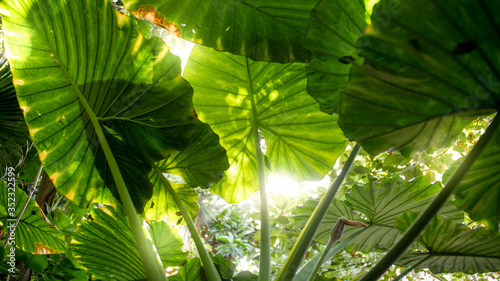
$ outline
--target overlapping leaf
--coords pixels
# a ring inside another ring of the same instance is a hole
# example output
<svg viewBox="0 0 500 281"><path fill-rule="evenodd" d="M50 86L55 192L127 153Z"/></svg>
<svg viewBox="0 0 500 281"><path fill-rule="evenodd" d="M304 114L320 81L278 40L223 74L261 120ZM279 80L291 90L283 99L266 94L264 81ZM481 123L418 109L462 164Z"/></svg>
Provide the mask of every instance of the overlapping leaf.
<svg viewBox="0 0 500 281"><path fill-rule="evenodd" d="M500 133L498 130L495 135L485 148L471 168L464 177L455 191L455 204L461 209L469 213L470 217L475 220L486 224L490 228L498 231L500 223Z"/></svg>
<svg viewBox="0 0 500 281"><path fill-rule="evenodd" d="M465 125L475 117L496 112L500 107L500 67L498 63L500 57L499 20L491 12L500 9L500 2L492 0L482 1L462 1L458 3L450 1L399 1L383 0L375 6L372 18L372 23L358 43L359 51L365 62L361 67L353 66L349 85L341 94L340 123L348 138L362 144L365 149L373 154L386 150L402 150L406 153L446 147L455 139Z"/></svg>
<svg viewBox="0 0 500 281"><path fill-rule="evenodd" d="M196 216L199 208L197 203L198 199L198 195L193 188L199 186L206 187L215 182L220 180L229 166L226 155L226 151L219 143L219 138L211 129L208 124L200 123L193 136L190 144L187 148L181 151L172 153L167 159L160 161L156 164L163 172L177 175L182 177L186 184L180 184L170 183L178 195L184 206L192 218ZM170 223L180 225L186 223L181 218L180 211L160 179L163 175L159 175L153 170L150 175L150 180L153 184L153 195L150 200L146 203L145 214L148 220L162 220L167 216Z"/></svg>
<svg viewBox="0 0 500 281"><path fill-rule="evenodd" d="M351 64L358 58L356 46L356 41L362 36L367 24L365 18L365 4L363 0L350 1L340 0L321 0L311 13L309 26L304 44L306 50L307 50L310 62L306 68L308 80L308 93L320 103L322 111L329 113L337 112L337 107L340 100L340 89L346 85L349 79Z"/></svg>
<svg viewBox="0 0 500 281"><path fill-rule="evenodd" d="M257 126L264 137L267 145L266 155L269 160L271 170L299 180L322 178L331 168L336 159L346 146L345 139L337 124L337 117L325 114L319 111L317 103L305 92L306 84L304 66L300 64L284 64L257 62L239 56L218 52L199 45L193 49L183 76L195 87L194 104L200 120L208 123L219 136L221 145L226 149L230 166L226 176L212 190L229 202L238 202L247 198L258 189L256 153L254 142L255 137L252 131L253 126Z"/></svg>
<svg viewBox="0 0 500 281"><path fill-rule="evenodd" d="M151 195L151 187L147 182L148 173L134 173L130 166L141 166L140 162L157 161L186 146L197 122L192 110L191 99L192 89L180 76L180 60L168 52L168 47L157 38L147 40L138 32L134 19L113 10L109 1L94 0L62 1L49 0L39 1L26 0L22 1L2 1L1 8L5 38L6 54L11 66L19 102L41 160L59 191L83 207L92 201L103 202L113 202L110 191L104 187L114 189L104 155L104 150L108 151L105 142L109 142L121 165L125 159L128 166L121 166L121 172L127 171L135 181L127 183L135 205L140 211ZM103 129L105 136L98 134Z"/></svg>
<svg viewBox="0 0 500 281"><path fill-rule="evenodd" d="M464 225L445 220L439 217L435 217L417 240L428 250L424 252L412 252L405 254L398 260L397 264L405 267L428 268L434 273L453 272L475 273L500 271L500 234L483 228L470 229ZM396 220L396 225L401 232L405 231L419 214L409 212Z"/></svg>
<svg viewBox="0 0 500 281"><path fill-rule="evenodd" d="M126 218L118 213L110 206L104 206L103 208L95 209L91 212L89 219L81 222L75 231L71 244L74 256L83 267L94 275L103 278L111 278L115 280L139 280L145 278L145 274L137 248L130 227ZM164 266L178 266L186 259L187 253L182 251L183 242L176 230L172 229L164 222L152 223L149 231Z"/></svg>
<svg viewBox="0 0 500 281"><path fill-rule="evenodd" d="M265 1L257 0L232 1L226 0L207 0L203 1L189 0L181 2L170 0L125 0L124 3L126 8L139 18L145 18L158 25L162 26L171 32L184 39L213 48L217 50L250 57L255 60L282 62L306 61L306 55L302 46L309 21L309 14L319 0L288 1L270 0Z"/></svg>
<svg viewBox="0 0 500 281"><path fill-rule="evenodd" d="M186 223L182 218L180 211L171 194L170 195L159 177L164 177L164 175L158 175L153 171L151 174L151 181L153 184L153 195L150 200L146 203L145 210L145 216L150 221L161 221L167 218L170 224L177 225L182 225ZM190 185L170 183L170 184L176 193L192 219L194 218L198 212L199 208L198 201L198 195Z"/></svg>
<svg viewBox="0 0 500 281"><path fill-rule="evenodd" d="M0 56L0 143L2 144L0 147L0 170L4 171L7 166L16 166L19 160L22 156L22 147L27 145L29 138L28 130L16 97L16 93L12 81L12 76L9 64L2 53Z"/></svg>
<svg viewBox="0 0 500 281"><path fill-rule="evenodd" d="M153 242L156 248L162 262L163 266L177 266L182 265L185 261L188 254L187 252L183 252L182 249L184 243L182 239L178 233L178 229L169 227L168 223L160 222L151 222L150 234Z"/></svg>
<svg viewBox="0 0 500 281"><path fill-rule="evenodd" d="M29 199L29 203L16 228L15 235L12 240L15 244L15 246L25 252L32 254L60 254L65 252L67 247L64 234L52 225L41 211L36 203L34 199ZM24 205L28 197L26 193L17 187L13 188L7 186L3 179L0 183L0 219L3 225L4 232L8 233L19 215L20 215ZM15 202L11 201L15 198Z"/></svg>
<svg viewBox="0 0 500 281"><path fill-rule="evenodd" d="M345 248L349 251L385 251L401 236L393 223L396 219L407 211L422 211L441 188L439 183L432 184L424 177L420 177L408 182L398 178L378 183L369 183L363 186L354 186L351 192L346 195L346 201L334 201L316 234L316 240L323 243L328 242L331 231L339 217L345 217L349 219L360 220L354 213L354 211L364 214L368 220L368 227ZM303 226L316 207L317 203L306 203L303 208L297 209L296 214L297 224ZM443 216L455 220L463 220L463 214L449 201L439 213ZM346 227L344 237L348 236L357 229Z"/></svg>
<svg viewBox="0 0 500 281"><path fill-rule="evenodd" d="M358 215L341 200L334 199L316 233L315 240L321 243L326 244L330 240L330 236L331 231L337 222L339 218L343 217L351 220L360 221L364 220ZM303 228L319 203L319 200L307 200L303 206L298 207L295 211L294 219L296 222L298 228ZM343 237L348 237L357 230L353 227L345 226Z"/></svg>
<svg viewBox="0 0 500 281"><path fill-rule="evenodd" d="M360 212L366 215L371 224L369 226L366 231L355 240L347 248L352 251L363 250L386 250L395 242L399 239L400 235L393 222L406 211L412 211L419 212L425 209L434 196L441 190L441 185L438 183L431 184L426 177L419 177L411 181L405 181L399 178L377 184L371 183L364 186L355 186L350 193L346 195L346 202L352 209ZM439 214L450 219L461 221L463 218L463 213L458 210L450 201L440 210Z"/></svg>
<svg viewBox="0 0 500 281"><path fill-rule="evenodd" d="M178 152L174 152L166 159L161 161L157 164L164 172L174 174L181 176L188 185L195 187L207 187L214 183L219 181L224 175L224 171L228 169L229 165L227 159L225 149L219 143L219 137L212 130L208 124L201 123L192 137L190 145L185 149Z"/></svg>
<svg viewBox="0 0 500 281"><path fill-rule="evenodd" d="M178 273L170 277L169 276L169 280L176 281L201 281L205 280L205 273L203 268L201 264L200 258L196 257L196 258L191 259L183 266L179 269Z"/></svg>

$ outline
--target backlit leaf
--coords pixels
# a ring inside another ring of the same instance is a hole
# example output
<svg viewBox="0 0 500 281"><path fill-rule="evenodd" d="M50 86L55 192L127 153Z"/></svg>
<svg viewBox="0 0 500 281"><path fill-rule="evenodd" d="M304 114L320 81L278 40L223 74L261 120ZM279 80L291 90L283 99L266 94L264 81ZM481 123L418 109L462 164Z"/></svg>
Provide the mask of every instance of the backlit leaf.
<svg viewBox="0 0 500 281"><path fill-rule="evenodd" d="M13 245L25 252L31 254L61 254L65 252L67 248L64 234L51 224L45 216L40 210L34 199L29 199L29 203L16 228L15 235L7 247ZM28 197L27 193L16 187L10 187L2 179L0 182L0 219L3 225L2 227L5 233L9 232L15 221L20 214Z"/></svg>
<svg viewBox="0 0 500 281"><path fill-rule="evenodd" d="M257 128L264 137L267 147L265 152L273 172L299 180L307 180L321 179L332 167L336 159L345 148L346 141L337 124L337 116L326 115L320 111L316 102L306 92L306 82L304 65L296 63L292 64L283 64L252 61L246 58L216 51L198 45L192 51L183 76L193 85L195 92L193 100L199 118L210 125L219 136L221 145L226 149L230 167L222 181L212 187L212 191L221 196L228 202L238 202L247 198L258 190L257 165L253 129L254 123L252 115L255 114Z"/></svg>
<svg viewBox="0 0 500 281"><path fill-rule="evenodd" d="M425 246L428 251L422 252L412 252L405 254L398 260L397 264L405 267L428 268L434 273L453 272L475 273L500 271L500 234L483 228L471 229L464 225L445 220L436 216L418 238L418 242ZM409 212L396 220L396 225L401 232L405 231L418 215L418 213Z"/></svg>
<svg viewBox="0 0 500 281"><path fill-rule="evenodd" d="M179 37L200 44L211 47L219 51L224 51L239 55L247 56L255 60L283 62L303 61L307 60L302 44L308 27L310 12L319 0L290 0L286 1L272 0L242 0L238 1L220 0L188 0L181 2L170 0L124 0L125 7L138 18L145 18L158 25L162 26Z"/></svg>
<svg viewBox="0 0 500 281"><path fill-rule="evenodd" d="M140 212L151 195L151 186L147 181L148 172L145 164L165 158L173 151L185 148L197 123L191 104L192 88L180 77L180 60L169 52L169 48L158 38L147 40L139 33L133 19L114 10L109 1L96 0L86 1L25 0L21 1L2 1L1 7L5 41L6 55L10 62L18 99L41 161L58 190L84 208L91 202L117 204L107 187L117 196L104 153L109 143L122 172L130 174L126 181L136 207ZM104 136L98 134L100 130L104 130ZM130 167L142 167L136 171Z"/></svg>
<svg viewBox="0 0 500 281"><path fill-rule="evenodd" d="M375 154L387 150L401 150L407 155L416 151L424 151L450 146L466 124L476 117L490 114L500 109L500 67L497 63L500 59L498 28L500 23L497 17L492 16L492 11L500 10L500 2L492 0L482 1L460 1L460 5L453 1L402 1L382 0L375 6L370 27L366 29L364 36L358 40L359 53L364 59L364 65L352 67L351 79L347 88L342 92L339 123L350 140L358 142L368 151Z"/></svg>
<svg viewBox="0 0 500 281"><path fill-rule="evenodd" d="M79 223L73 235L73 239L71 243L74 256L83 267L95 276L107 279L124 280L138 280L146 278L140 257L128 221L125 216L118 214L113 207L109 206L103 206L105 207L93 209L89 218ZM178 234L176 229L171 229L165 222L153 222L149 231L164 266L178 266L186 259L187 253L182 251L183 242Z"/></svg>

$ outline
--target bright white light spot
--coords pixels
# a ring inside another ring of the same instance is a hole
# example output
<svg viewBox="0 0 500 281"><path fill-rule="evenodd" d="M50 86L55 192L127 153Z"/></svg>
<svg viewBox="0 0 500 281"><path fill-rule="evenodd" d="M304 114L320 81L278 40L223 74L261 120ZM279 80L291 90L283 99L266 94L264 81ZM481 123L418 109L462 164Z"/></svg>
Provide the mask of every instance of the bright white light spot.
<svg viewBox="0 0 500 281"><path fill-rule="evenodd" d="M271 174L270 176L269 174L267 186L269 193L276 195L280 194L284 194L291 197L300 190L298 184L293 181L289 179L275 174Z"/></svg>
<svg viewBox="0 0 500 281"><path fill-rule="evenodd" d="M243 257L243 258L239 260L236 268L238 272L245 271L249 271L253 273L257 273L259 269L258 267L253 264L252 263L252 262L248 260L248 257Z"/></svg>

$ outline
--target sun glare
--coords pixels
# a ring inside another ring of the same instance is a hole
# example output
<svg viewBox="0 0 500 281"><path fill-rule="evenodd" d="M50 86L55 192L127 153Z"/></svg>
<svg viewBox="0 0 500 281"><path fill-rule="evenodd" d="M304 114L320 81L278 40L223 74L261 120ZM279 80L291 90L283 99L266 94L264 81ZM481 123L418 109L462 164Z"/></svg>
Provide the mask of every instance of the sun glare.
<svg viewBox="0 0 500 281"><path fill-rule="evenodd" d="M278 195L282 194L288 197L296 197L300 193L308 193L318 188L318 186L322 186L326 187L329 182L329 176L325 176L321 181L306 181L298 183L288 178L276 174L272 174L268 176L267 188L269 195Z"/></svg>

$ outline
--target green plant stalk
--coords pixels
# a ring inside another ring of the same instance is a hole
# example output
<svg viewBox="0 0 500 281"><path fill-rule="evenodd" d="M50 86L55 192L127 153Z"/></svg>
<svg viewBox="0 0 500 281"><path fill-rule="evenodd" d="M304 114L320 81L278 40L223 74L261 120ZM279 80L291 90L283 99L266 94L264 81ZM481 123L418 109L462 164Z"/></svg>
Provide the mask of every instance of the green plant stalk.
<svg viewBox="0 0 500 281"><path fill-rule="evenodd" d="M329 208L338 190L348 173L361 147L359 144L356 143L340 174L329 188L327 192L322 199L316 208L303 229L300 234L297 241L293 247L292 250L283 267L280 271L276 280L277 281L286 281L293 280L297 270L301 263L317 230Z"/></svg>
<svg viewBox="0 0 500 281"><path fill-rule="evenodd" d="M315 275L317 271L311 272L307 273L312 266L317 266L321 267L323 263L319 263L319 259L322 259L324 254L324 261L328 261L335 255L339 252L353 240L366 230L368 228L363 228L358 230L346 238L343 239L338 243L330 250L327 253L326 251L320 256L319 254L310 259L304 266L300 268L295 277L296 281L300 281L309 279L314 280Z"/></svg>
<svg viewBox="0 0 500 281"><path fill-rule="evenodd" d="M332 236L323 252L319 261L313 271L309 279L309 281L314 281L315 278L317 273L324 262L326 258L326 257L333 246L341 237L343 233L344 229L343 221L340 218L332 231Z"/></svg>
<svg viewBox="0 0 500 281"><path fill-rule="evenodd" d="M127 215L131 228L141 259L147 279L149 280L168 281L160 259L154 249L149 234L143 225L137 214L131 198L115 158L108 143L98 119L90 106L85 99L76 85L72 81L72 85L89 117L95 130L104 153L109 166L119 194L126 215ZM67 72L68 77L70 77Z"/></svg>
<svg viewBox="0 0 500 281"><path fill-rule="evenodd" d="M167 179L163 175L162 171L157 165L153 164L152 166L153 168L160 178L160 179L167 190L169 194L171 194L184 219L194 241L203 264L207 277L208 281L222 281L211 258L204 246L201 238L188 212L185 208L183 204L173 188L172 187Z"/></svg>
<svg viewBox="0 0 500 281"><path fill-rule="evenodd" d="M401 280L412 271L419 265L427 259L428 258L425 258L420 261L407 269L400 274L395 278L394 277L393 281L397 281Z"/></svg>
<svg viewBox="0 0 500 281"><path fill-rule="evenodd" d="M265 168L263 154L261 148L258 127L259 124L257 116L257 112L250 71L248 58L246 58L246 67L248 79L248 88L251 104L251 110L252 130L254 138L254 142L256 154L259 182L260 204L261 237L260 250L259 281L267 281L271 280L271 241L269 217L267 194L266 187Z"/></svg>
<svg viewBox="0 0 500 281"><path fill-rule="evenodd" d="M474 163L493 136L500 124L500 118L498 113L490 125L474 147L464 161L456 171L445 186L429 205L416 219L400 239L389 251L371 270L361 277L360 281L369 281L376 280L385 273L385 272L407 249L415 240L439 210L453 192L463 178Z"/></svg>

